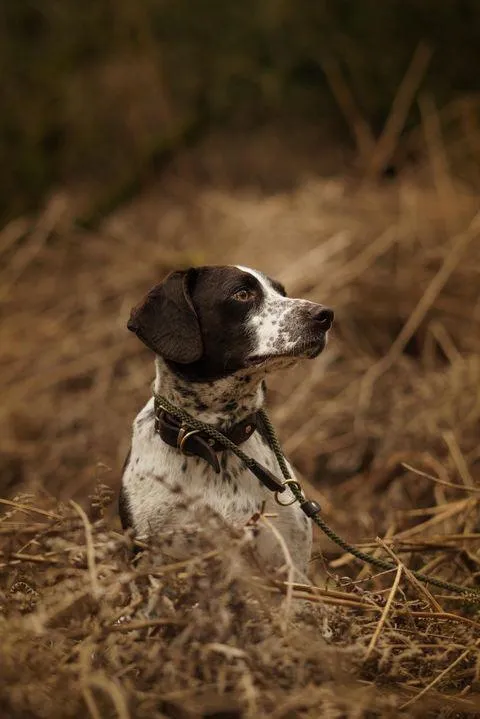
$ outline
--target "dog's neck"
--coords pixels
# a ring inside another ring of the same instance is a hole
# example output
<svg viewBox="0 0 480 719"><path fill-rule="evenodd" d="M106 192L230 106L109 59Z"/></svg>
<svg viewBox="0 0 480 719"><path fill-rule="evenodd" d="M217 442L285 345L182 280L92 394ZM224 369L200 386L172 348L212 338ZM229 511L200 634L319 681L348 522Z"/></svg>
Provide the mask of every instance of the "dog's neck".
<svg viewBox="0 0 480 719"><path fill-rule="evenodd" d="M263 405L265 397L264 372L253 373L246 371L236 373L228 377L209 382L197 382L193 383L176 375L160 357L156 357L156 375L154 385L154 392L164 397L177 407L182 409L201 421L211 424L220 428L227 428L239 422L250 414L260 409Z"/></svg>

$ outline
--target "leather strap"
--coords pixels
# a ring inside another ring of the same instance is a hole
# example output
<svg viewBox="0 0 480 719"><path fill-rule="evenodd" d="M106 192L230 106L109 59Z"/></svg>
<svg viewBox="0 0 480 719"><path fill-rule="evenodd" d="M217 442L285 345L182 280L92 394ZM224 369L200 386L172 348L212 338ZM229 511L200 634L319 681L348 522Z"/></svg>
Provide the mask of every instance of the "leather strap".
<svg viewBox="0 0 480 719"><path fill-rule="evenodd" d="M220 466L217 453L225 450L224 446L200 431L187 429L175 418L159 407L155 413L155 430L165 443L180 450L186 455L198 456L210 464L216 473L220 473ZM258 413L253 413L224 433L226 437L237 445L241 444L254 434L258 425Z"/></svg>

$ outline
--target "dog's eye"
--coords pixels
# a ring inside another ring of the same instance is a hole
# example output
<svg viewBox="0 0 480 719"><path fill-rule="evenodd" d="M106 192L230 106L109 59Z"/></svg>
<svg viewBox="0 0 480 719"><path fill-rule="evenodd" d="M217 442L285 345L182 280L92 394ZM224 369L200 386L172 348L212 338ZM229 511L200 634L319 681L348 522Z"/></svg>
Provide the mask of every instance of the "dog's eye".
<svg viewBox="0 0 480 719"><path fill-rule="evenodd" d="M250 290L246 289L240 289L233 294L232 297L234 299L241 302L246 302L252 300L254 297L254 292Z"/></svg>

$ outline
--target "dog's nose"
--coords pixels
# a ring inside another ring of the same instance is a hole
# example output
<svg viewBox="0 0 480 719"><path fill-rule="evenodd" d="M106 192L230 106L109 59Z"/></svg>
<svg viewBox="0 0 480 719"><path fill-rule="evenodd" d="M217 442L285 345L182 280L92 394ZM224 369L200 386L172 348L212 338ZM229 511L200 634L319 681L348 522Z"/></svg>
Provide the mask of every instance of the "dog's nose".
<svg viewBox="0 0 480 719"><path fill-rule="evenodd" d="M332 309L320 306L317 306L311 313L311 315L315 321L319 324L320 328L325 332L330 329L333 323L334 317L334 313Z"/></svg>

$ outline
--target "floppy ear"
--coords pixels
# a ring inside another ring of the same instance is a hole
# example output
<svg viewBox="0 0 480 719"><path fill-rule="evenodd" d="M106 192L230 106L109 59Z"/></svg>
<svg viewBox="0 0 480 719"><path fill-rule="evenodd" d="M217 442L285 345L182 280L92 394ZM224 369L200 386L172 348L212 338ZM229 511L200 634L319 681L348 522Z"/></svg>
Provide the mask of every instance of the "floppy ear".
<svg viewBox="0 0 480 719"><path fill-rule="evenodd" d="M199 323L189 290L189 285L195 273L194 268L186 271L175 271L168 275L164 281L150 290L146 297L140 304L133 308L127 325L128 329L136 334L143 343L158 355L168 360L183 364L188 364L197 360L202 356L203 350L201 333Z"/></svg>

